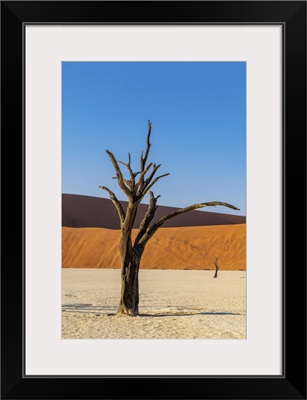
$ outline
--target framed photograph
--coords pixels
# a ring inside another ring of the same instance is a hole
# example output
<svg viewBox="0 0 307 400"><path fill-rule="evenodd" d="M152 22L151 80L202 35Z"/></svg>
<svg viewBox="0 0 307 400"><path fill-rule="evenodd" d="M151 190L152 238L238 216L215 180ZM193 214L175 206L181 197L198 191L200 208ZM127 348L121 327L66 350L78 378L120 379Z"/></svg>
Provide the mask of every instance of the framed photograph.
<svg viewBox="0 0 307 400"><path fill-rule="evenodd" d="M2 399L137 399L141 398L258 399L306 399L306 1L103 2L49 2L1 2L2 137L3 165L11 166L2 182L4 195L2 262L1 393ZM21 172L16 174L16 153Z"/></svg>

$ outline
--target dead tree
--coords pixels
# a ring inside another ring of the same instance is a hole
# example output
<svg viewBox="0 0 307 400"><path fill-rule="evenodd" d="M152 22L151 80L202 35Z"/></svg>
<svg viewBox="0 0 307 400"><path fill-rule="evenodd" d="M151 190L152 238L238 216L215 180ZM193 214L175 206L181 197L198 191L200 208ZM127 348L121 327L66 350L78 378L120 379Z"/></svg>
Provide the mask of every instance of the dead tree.
<svg viewBox="0 0 307 400"><path fill-rule="evenodd" d="M217 278L218 274L219 266L219 257L214 257L213 264L214 262L215 269L215 273L213 277L213 278Z"/></svg>
<svg viewBox="0 0 307 400"><path fill-rule="evenodd" d="M155 196L151 189L156 183L160 179L168 175L168 173L157 176L155 175L162 164L148 163L148 158L151 146L150 140L152 124L148 120L147 146L145 152L142 152L140 158L140 170L136 172L133 171L131 165L131 156L128 152L128 162L117 161L114 155L108 150L106 150L115 170L117 183L128 199L128 205L125 211L114 193L108 188L104 186L98 186L102 189L106 191L117 210L120 222L121 234L119 249L121 264L121 293L120 302L117 314L123 314L134 316L139 315L139 279L138 277L141 259L148 242L162 225L170 219L187 212L200 208L212 206L223 206L238 210L235 206L222 202L217 201L194 204L184 208L179 209L158 219L152 223L157 207L157 201L160 195ZM149 196L149 202L147 210L139 226L137 235L134 241L132 241L132 231L138 207L140 203L147 193ZM121 170L118 164L122 164L127 170L129 178L125 179Z"/></svg>
<svg viewBox="0 0 307 400"><path fill-rule="evenodd" d="M213 277L213 278L217 278L218 274L219 266L219 257L215 256L208 256L207 252L208 251L204 252L204 257L205 259L209 259L211 263L212 261L215 267L215 273Z"/></svg>

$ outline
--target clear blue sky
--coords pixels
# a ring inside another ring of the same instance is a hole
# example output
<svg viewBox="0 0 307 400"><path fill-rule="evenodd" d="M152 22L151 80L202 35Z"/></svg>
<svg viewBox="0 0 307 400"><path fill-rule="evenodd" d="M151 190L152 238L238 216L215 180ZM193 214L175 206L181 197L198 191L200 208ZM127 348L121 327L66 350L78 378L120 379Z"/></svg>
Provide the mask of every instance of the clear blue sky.
<svg viewBox="0 0 307 400"><path fill-rule="evenodd" d="M152 189L155 195L161 194L159 205L182 207L200 202L219 201L231 203L238 207L241 211L234 211L225 207L206 208L202 210L240 215L246 215L246 66L243 62L62 62L62 192L100 197L109 197L97 186L102 185L109 187L120 200L127 200L112 178L115 174L105 150L110 150L118 160L127 162L127 153L131 152L133 168L138 171L140 152L146 148L147 121L152 121L151 152L148 160L161 165L158 175L170 172L170 176L160 179ZM144 204L148 200L145 195Z"/></svg>

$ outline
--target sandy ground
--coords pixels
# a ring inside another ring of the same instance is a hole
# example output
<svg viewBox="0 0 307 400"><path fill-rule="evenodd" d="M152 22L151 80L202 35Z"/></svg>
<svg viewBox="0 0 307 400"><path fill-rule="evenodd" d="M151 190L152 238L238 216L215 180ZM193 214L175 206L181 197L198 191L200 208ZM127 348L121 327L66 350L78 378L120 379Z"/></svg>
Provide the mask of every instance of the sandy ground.
<svg viewBox="0 0 307 400"><path fill-rule="evenodd" d="M246 335L246 271L220 271L217 279L213 279L213 271L157 270L140 270L140 316L135 317L117 316L111 314L117 311L120 293L120 271L111 269L62 269L62 338L93 339L194 339L233 339L237 338L244 339Z"/></svg>

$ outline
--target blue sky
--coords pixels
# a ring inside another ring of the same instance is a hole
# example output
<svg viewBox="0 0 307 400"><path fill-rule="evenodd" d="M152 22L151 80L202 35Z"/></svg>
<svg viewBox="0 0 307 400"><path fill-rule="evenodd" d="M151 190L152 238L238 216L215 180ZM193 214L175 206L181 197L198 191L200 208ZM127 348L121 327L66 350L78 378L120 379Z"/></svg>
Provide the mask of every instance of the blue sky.
<svg viewBox="0 0 307 400"><path fill-rule="evenodd" d="M130 151L132 158L132 167L138 171L140 154L146 147L147 121L152 121L151 150L148 160L161 165L158 175L170 172L170 176L160 179L152 189L155 195L161 194L158 204L177 207L184 207L198 202L221 201L233 204L241 210L235 211L224 207L206 208L202 210L240 215L246 215L246 64L241 62L62 62L62 192L100 197L107 197L107 193L98 188L100 184L109 187L121 201L127 199L112 178L114 171L105 149L110 150L118 160L126 162ZM148 200L145 195L144 204Z"/></svg>

